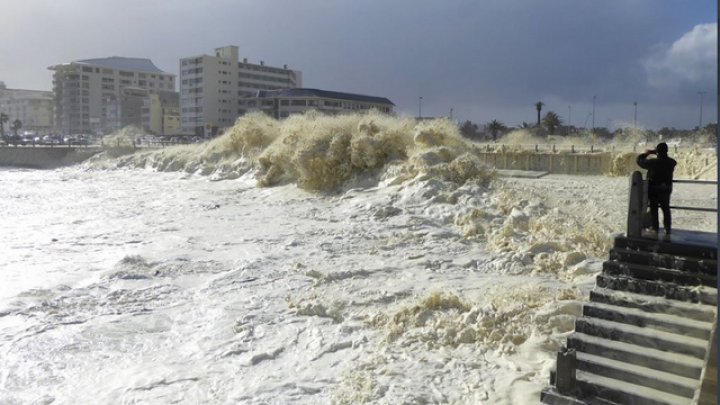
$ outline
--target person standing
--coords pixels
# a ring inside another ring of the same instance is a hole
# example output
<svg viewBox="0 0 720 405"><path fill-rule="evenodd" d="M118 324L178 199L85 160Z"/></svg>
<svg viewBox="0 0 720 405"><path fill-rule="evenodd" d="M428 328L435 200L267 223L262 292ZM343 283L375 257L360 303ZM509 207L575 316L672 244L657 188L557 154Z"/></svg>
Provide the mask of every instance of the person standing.
<svg viewBox="0 0 720 405"><path fill-rule="evenodd" d="M668 156L668 145L663 142L657 145L655 150L647 150L636 158L637 165L647 170L648 192L648 198L650 207L651 221L652 229L657 233L659 230L659 217L658 208L662 209L664 230L666 235L671 235L672 223L670 209L670 197L672 192L673 174L677 162ZM647 159L651 155L656 155L656 159Z"/></svg>

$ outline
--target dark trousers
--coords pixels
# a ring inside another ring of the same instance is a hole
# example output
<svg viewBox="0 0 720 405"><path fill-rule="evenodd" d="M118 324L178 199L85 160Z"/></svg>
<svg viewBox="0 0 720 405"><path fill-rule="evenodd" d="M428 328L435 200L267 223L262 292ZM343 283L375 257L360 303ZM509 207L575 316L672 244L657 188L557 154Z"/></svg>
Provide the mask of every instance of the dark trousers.
<svg viewBox="0 0 720 405"><path fill-rule="evenodd" d="M659 230L659 218L658 207L663 211L663 224L666 233L670 233L672 224L670 208L670 192L649 190L648 197L650 207L651 221L651 226L655 231Z"/></svg>

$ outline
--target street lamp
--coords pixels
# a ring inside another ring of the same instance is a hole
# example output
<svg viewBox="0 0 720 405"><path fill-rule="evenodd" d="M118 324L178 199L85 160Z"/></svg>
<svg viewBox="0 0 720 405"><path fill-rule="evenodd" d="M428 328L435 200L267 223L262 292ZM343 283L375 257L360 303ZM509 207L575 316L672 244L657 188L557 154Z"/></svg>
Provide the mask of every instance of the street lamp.
<svg viewBox="0 0 720 405"><path fill-rule="evenodd" d="M636 101L633 102L634 108L634 129L637 129L637 108L638 102Z"/></svg>
<svg viewBox="0 0 720 405"><path fill-rule="evenodd" d="M594 135L595 127L595 109L596 97L597 96L593 95L592 115L592 132Z"/></svg>
<svg viewBox="0 0 720 405"><path fill-rule="evenodd" d="M419 109L418 118L422 118L422 101L423 97L421 95L419 98Z"/></svg>
<svg viewBox="0 0 720 405"><path fill-rule="evenodd" d="M700 95L700 104L699 121L699 125L698 129L701 129L702 127L702 121L703 101L703 97L705 93L706 95L706 91L698 91L700 92L696 93Z"/></svg>

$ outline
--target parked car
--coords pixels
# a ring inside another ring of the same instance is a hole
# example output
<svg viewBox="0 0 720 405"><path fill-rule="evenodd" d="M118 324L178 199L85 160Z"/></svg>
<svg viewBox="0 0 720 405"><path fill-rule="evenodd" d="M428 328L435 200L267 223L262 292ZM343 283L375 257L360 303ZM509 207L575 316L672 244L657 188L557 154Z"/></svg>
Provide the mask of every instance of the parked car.
<svg viewBox="0 0 720 405"><path fill-rule="evenodd" d="M16 145L24 145L27 143L26 142L23 137L19 135L14 135L12 134L8 136L8 144Z"/></svg>
<svg viewBox="0 0 720 405"><path fill-rule="evenodd" d="M43 137L42 142L43 144L48 145L57 145L61 144L62 138L61 140L60 136L54 135L47 135Z"/></svg>

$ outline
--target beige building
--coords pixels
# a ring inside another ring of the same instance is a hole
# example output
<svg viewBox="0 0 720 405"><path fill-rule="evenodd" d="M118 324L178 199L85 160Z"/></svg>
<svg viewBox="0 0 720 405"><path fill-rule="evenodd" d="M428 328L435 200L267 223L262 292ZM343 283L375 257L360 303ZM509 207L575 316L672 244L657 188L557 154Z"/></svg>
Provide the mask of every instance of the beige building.
<svg viewBox="0 0 720 405"><path fill-rule="evenodd" d="M140 125L140 110L142 102L138 105L138 89L150 91L175 91L175 75L160 70L148 59L140 58L111 57L105 58L81 60L49 67L53 72L53 89L55 104L55 122L57 129L66 134L97 132L109 133L121 128L127 123L136 118L135 124ZM130 105L133 110L123 112L123 103ZM125 87L132 90L124 91Z"/></svg>
<svg viewBox="0 0 720 405"><path fill-rule="evenodd" d="M48 91L41 91L17 89L8 89L3 82L0 82L0 113L4 113L8 115L9 119L6 124L6 128L16 120L20 120L22 124L22 131L28 130L40 132L44 133L52 130L54 125L53 106L54 104L53 93Z"/></svg>
<svg viewBox="0 0 720 405"><path fill-rule="evenodd" d="M259 91L255 97L240 99L240 109L247 111L262 111L271 116L278 119L285 118L293 114L298 114L310 110L316 110L326 114L334 115L364 111L374 109L387 114L392 114L394 105L388 98L314 89L302 88L267 91Z"/></svg>
<svg viewBox="0 0 720 405"><path fill-rule="evenodd" d="M179 94L176 92L165 92L157 92L149 94L144 98L142 110L142 125L143 129L152 134L159 135L175 135L181 133L180 123Z"/></svg>
<svg viewBox="0 0 720 405"><path fill-rule="evenodd" d="M245 109L240 107L239 99L253 96L260 90L271 90L300 87L302 83L302 75L300 71L288 69L286 65L281 68L266 66L262 61L258 64L249 63L246 59L238 60L238 46L228 46L215 49L215 55L204 55L182 58L180 62L180 107L182 132L200 135L215 135L219 128L231 126L239 116L245 113Z"/></svg>

